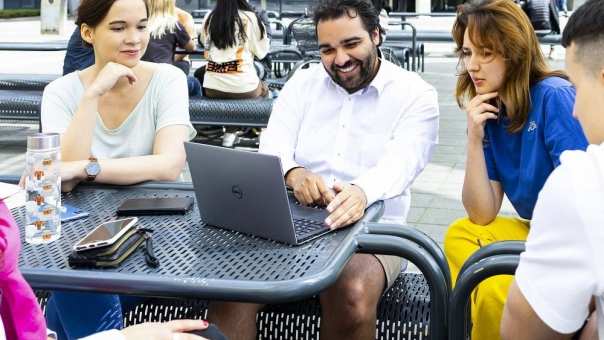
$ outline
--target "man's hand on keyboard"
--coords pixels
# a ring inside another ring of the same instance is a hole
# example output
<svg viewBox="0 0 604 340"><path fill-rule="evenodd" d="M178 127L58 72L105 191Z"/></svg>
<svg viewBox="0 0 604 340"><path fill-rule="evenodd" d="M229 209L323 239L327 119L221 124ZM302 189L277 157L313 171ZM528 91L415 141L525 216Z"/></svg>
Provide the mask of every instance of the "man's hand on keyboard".
<svg viewBox="0 0 604 340"><path fill-rule="evenodd" d="M335 193L329 188L325 184L321 176L314 173L304 168L301 167L290 170L286 178L286 184L292 188L296 199L303 205L319 205L324 206L330 203L335 198Z"/></svg>
<svg viewBox="0 0 604 340"><path fill-rule="evenodd" d="M358 186L350 184L338 182L334 184L334 189L337 194L336 196L327 207L327 210L331 213L324 222L332 229L339 228L353 223L359 220L363 216L367 203L367 199L363 190Z"/></svg>

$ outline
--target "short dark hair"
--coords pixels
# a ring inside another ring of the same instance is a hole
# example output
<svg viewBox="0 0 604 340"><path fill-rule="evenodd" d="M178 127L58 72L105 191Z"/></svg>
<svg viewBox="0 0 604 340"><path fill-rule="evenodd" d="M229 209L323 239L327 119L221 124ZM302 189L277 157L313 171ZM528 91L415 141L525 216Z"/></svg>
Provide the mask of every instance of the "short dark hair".
<svg viewBox="0 0 604 340"><path fill-rule="evenodd" d="M113 5L117 0L82 0L77 10L77 17L75 23L79 28L83 24L93 28L97 26L106 16L110 10ZM146 0L141 0L145 5L146 10L148 16L149 12L148 4Z"/></svg>
<svg viewBox="0 0 604 340"><path fill-rule="evenodd" d="M322 21L341 18L342 16L346 15L350 18L358 17L361 19L364 29L370 34L377 29L380 34L385 33L379 22L379 14L377 10L371 2L367 0L323 0L314 8L313 19L316 27Z"/></svg>
<svg viewBox="0 0 604 340"><path fill-rule="evenodd" d="M572 13L563 31L561 43L566 49L573 43L577 46L576 55L577 61L585 66L589 70L599 70L604 64L603 58L604 52L604 0L589 0Z"/></svg>

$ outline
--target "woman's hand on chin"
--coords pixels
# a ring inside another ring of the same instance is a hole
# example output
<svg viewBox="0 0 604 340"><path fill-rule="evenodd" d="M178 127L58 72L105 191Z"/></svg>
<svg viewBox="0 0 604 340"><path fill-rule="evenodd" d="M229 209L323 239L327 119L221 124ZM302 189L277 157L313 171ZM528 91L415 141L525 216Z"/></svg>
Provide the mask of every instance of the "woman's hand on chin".
<svg viewBox="0 0 604 340"><path fill-rule="evenodd" d="M132 86L137 80L137 78L132 69L124 65L113 62L108 62L98 74L95 79L87 90L87 96L99 97L101 96L113 88L122 77L125 77Z"/></svg>

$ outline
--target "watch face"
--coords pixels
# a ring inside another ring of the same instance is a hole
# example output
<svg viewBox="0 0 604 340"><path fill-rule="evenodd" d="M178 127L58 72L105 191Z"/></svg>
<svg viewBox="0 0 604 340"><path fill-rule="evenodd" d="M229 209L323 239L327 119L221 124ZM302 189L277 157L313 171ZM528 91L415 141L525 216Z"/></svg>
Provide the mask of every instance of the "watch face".
<svg viewBox="0 0 604 340"><path fill-rule="evenodd" d="M85 170L88 176L97 176L100 172L100 166L98 162L91 162L86 165Z"/></svg>

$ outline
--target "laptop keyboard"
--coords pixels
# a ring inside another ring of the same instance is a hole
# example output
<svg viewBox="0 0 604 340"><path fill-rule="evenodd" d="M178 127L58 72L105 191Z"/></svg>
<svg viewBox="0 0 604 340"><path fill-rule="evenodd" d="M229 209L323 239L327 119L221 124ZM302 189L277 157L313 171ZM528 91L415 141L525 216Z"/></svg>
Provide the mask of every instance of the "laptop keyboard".
<svg viewBox="0 0 604 340"><path fill-rule="evenodd" d="M316 236L320 234L326 233L330 230L326 224L322 221L318 221L309 219L301 218L295 218L293 219L296 235L299 242L303 241L309 238Z"/></svg>

